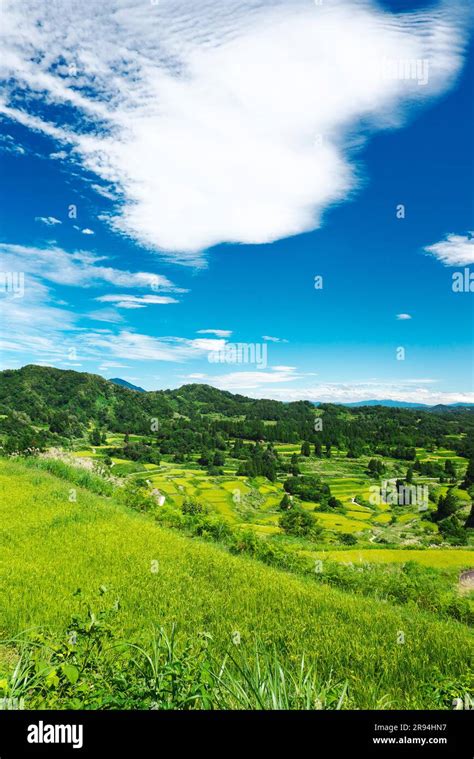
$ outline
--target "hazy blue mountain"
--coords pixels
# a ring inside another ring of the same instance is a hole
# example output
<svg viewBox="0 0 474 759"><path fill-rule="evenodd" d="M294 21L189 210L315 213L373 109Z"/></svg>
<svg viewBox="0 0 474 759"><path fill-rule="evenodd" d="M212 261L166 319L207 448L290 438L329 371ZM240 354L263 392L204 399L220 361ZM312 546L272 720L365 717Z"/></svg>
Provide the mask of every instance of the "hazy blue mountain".
<svg viewBox="0 0 474 759"><path fill-rule="evenodd" d="M127 381L120 378L111 378L109 381L117 385L139 392L146 392L142 387L134 385L135 384L130 383Z"/></svg>

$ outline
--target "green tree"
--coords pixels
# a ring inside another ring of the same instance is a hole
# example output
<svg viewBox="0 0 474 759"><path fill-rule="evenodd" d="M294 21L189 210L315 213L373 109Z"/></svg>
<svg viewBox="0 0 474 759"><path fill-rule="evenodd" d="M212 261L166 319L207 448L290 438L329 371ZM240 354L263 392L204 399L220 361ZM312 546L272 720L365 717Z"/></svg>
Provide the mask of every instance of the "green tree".
<svg viewBox="0 0 474 759"><path fill-rule="evenodd" d="M474 529L474 504L472 504L471 507L470 513L465 523L464 527L467 529Z"/></svg>
<svg viewBox="0 0 474 759"><path fill-rule="evenodd" d="M283 497L280 502L279 507L281 510L285 511L292 508L292 501L289 495L285 493Z"/></svg>
<svg viewBox="0 0 474 759"><path fill-rule="evenodd" d="M212 453L209 451L204 450L201 454L198 460L198 463L202 466L208 466L212 464Z"/></svg>
<svg viewBox="0 0 474 759"><path fill-rule="evenodd" d="M346 545L356 545L357 543L357 539L353 534L349 533L341 533L339 536L340 542Z"/></svg>
<svg viewBox="0 0 474 759"><path fill-rule="evenodd" d="M212 463L214 467L219 467L224 466L225 462L225 458L224 454L220 451L216 451L213 458L213 462Z"/></svg>
<svg viewBox="0 0 474 759"><path fill-rule="evenodd" d="M439 522L439 530L445 540L453 545L466 545L468 541L467 532L458 518L454 513L452 515L444 519Z"/></svg>
<svg viewBox="0 0 474 759"><path fill-rule="evenodd" d="M296 476L300 474L299 461L298 457L295 453L291 456L290 465L290 473L294 476Z"/></svg>
<svg viewBox="0 0 474 759"><path fill-rule="evenodd" d="M433 515L433 519L438 522L447 518L454 514L458 508L458 502L454 492L454 488L451 488L447 491L446 496L439 496L437 511Z"/></svg>
<svg viewBox="0 0 474 759"><path fill-rule="evenodd" d="M89 433L89 437L90 443L94 446L100 446L101 444L101 439L102 441L100 430L96 427Z"/></svg>
<svg viewBox="0 0 474 759"><path fill-rule="evenodd" d="M302 456L309 457L311 453L310 448L310 444L308 441L304 441L301 446L301 454Z"/></svg>
<svg viewBox="0 0 474 759"><path fill-rule="evenodd" d="M444 470L447 477L452 478L456 478L456 470L453 461L449 459L446 459L445 464Z"/></svg>
<svg viewBox="0 0 474 759"><path fill-rule="evenodd" d="M368 472L371 477L376 477L378 474L378 463L376 459L373 458L369 460L368 467Z"/></svg>
<svg viewBox="0 0 474 759"><path fill-rule="evenodd" d="M468 490L471 488L474 483L474 457L471 457L469 461L462 485L461 486L463 489Z"/></svg>
<svg viewBox="0 0 474 759"><path fill-rule="evenodd" d="M311 513L298 506L294 506L279 517L279 525L285 533L297 537L316 537L320 535L322 530L317 521Z"/></svg>

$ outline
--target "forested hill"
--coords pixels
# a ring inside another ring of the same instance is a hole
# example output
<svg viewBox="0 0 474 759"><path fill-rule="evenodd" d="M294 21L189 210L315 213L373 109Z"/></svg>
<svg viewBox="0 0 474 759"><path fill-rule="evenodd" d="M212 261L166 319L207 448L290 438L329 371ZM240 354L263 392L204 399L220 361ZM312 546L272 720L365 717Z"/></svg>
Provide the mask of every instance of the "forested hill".
<svg viewBox="0 0 474 759"><path fill-rule="evenodd" d="M458 451L460 455L472 457L474 435L474 408L437 408L430 410L395 408L376 406L350 408L333 404L321 404L318 408L306 401L286 403L272 400L258 400L199 384L184 385L180 389L149 392L136 392L93 374L32 365L20 369L0 371L0 433L22 439L10 441L12 446L42 446L83 435L91 425L101 430L148 435L153 428L153 420L159 420L159 438L176 440L176 446L186 439L193 450L207 436L226 440L237 439L272 442L290 442L307 441L314 445L332 446L349 451L349 455L356 457L366 448L411 461L415 447L444 446ZM320 415L324 423L319 428L315 421Z"/></svg>
<svg viewBox="0 0 474 759"><path fill-rule="evenodd" d="M132 424L132 430L141 431L138 427L142 418L146 420L146 431L149 431L149 417L171 418L177 415L193 417L197 414L220 414L225 416L272 420L285 419L311 419L313 415L312 404L302 401L287 403L270 400L257 400L219 390L210 386L195 384L185 385L176 390L137 392L93 374L33 365L28 365L18 370L6 370L0 373L0 415L14 411L26 413L36 422L49 423L52 413L63 412L73 415L82 423L93 421L106 425L110 429L123 429L123 425Z"/></svg>

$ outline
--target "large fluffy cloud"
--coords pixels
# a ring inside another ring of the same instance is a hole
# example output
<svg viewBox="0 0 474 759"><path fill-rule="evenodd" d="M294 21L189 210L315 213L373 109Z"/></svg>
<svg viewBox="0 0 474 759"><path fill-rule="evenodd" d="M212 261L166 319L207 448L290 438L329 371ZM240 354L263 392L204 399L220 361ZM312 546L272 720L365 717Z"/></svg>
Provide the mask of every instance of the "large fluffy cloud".
<svg viewBox="0 0 474 759"><path fill-rule="evenodd" d="M98 175L97 191L119 200L107 221L121 232L180 261L199 263L201 250L221 242L263 243L316 228L327 205L346 197L359 185L361 173L354 165L354 147L373 129L400 125L408 108L445 90L459 69L462 57L462 23L457 2L443 3L427 12L392 15L368 0L334 0L319 5L305 0L162 0L157 5L143 0L88 0L87 5L75 0L3 0L3 68L6 93L0 106L4 114L57 140L55 160L72 160Z"/></svg>

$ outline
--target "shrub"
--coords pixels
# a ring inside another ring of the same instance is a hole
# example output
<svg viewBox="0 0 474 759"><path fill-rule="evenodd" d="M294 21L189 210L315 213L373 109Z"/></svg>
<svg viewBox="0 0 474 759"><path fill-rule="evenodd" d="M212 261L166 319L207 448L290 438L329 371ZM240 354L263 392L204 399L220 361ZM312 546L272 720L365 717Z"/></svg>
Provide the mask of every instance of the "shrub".
<svg viewBox="0 0 474 759"><path fill-rule="evenodd" d="M357 539L353 534L349 533L341 533L339 536L340 542L346 545L356 545L357 543Z"/></svg>
<svg viewBox="0 0 474 759"><path fill-rule="evenodd" d="M193 499L186 499L183 503L181 509L184 514L195 515L203 512L203 508L200 503Z"/></svg>
<svg viewBox="0 0 474 759"><path fill-rule="evenodd" d="M297 537L315 537L321 534L322 530L319 526L316 519L310 512L306 511L300 507L295 505L294 507L288 510L279 517L279 526L288 534Z"/></svg>

